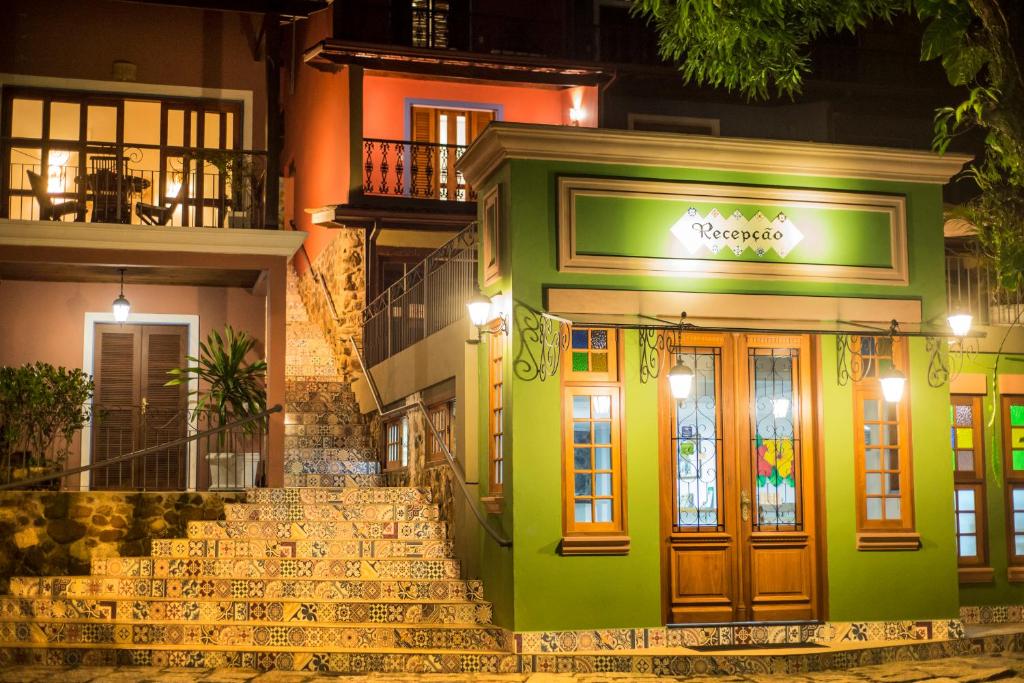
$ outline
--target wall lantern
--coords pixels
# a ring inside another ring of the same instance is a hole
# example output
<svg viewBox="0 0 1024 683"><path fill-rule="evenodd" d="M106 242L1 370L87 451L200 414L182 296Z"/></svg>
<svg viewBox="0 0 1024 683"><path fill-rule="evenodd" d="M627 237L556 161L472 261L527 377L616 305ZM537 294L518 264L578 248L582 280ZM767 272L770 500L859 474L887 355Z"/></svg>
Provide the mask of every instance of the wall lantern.
<svg viewBox="0 0 1024 683"><path fill-rule="evenodd" d="M891 366L881 371L879 379L885 401L889 403L899 403L902 399L906 382L906 378L904 374L894 367Z"/></svg>
<svg viewBox="0 0 1024 683"><path fill-rule="evenodd" d="M120 268L120 291L119 296L112 302L112 308L115 321L122 324L128 320L130 311L130 303L124 295L124 278L125 268Z"/></svg>
<svg viewBox="0 0 1024 683"><path fill-rule="evenodd" d="M679 361L670 371L668 377L671 392L674 399L681 400L688 398L692 390L692 386L694 377L694 372L690 367Z"/></svg>
<svg viewBox="0 0 1024 683"><path fill-rule="evenodd" d="M956 310L948 316L947 321L954 335L961 338L967 336L970 332L973 319L971 314L960 310Z"/></svg>
<svg viewBox="0 0 1024 683"><path fill-rule="evenodd" d="M582 106L577 105L569 108L569 117L570 121L573 126L579 126L581 121L585 118L586 112Z"/></svg>
<svg viewBox="0 0 1024 683"><path fill-rule="evenodd" d="M477 344L484 334L508 334L507 319L502 314L492 315L493 300L477 290L469 299L466 304L471 323L477 328L478 334L476 339L469 339L466 343ZM493 327L488 327L493 320L500 320L499 324Z"/></svg>

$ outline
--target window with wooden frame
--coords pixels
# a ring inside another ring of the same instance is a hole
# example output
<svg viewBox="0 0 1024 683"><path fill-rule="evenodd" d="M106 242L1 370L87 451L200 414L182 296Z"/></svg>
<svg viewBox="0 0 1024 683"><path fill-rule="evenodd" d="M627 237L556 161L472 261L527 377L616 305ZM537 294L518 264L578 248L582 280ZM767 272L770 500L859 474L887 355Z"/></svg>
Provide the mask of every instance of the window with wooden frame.
<svg viewBox="0 0 1024 683"><path fill-rule="evenodd" d="M503 495L503 488L505 476L504 461L504 335L490 335L488 346L488 428L489 450L489 496L485 503L492 512L500 511L500 500Z"/></svg>
<svg viewBox="0 0 1024 683"><path fill-rule="evenodd" d="M385 458L384 469L389 470L404 468L408 466L409 454L409 430L408 417L404 415L384 423L384 450Z"/></svg>
<svg viewBox="0 0 1024 683"><path fill-rule="evenodd" d="M1008 577L1010 581L1019 582L1024 581L1024 395L1004 395L1002 399L1002 427L1006 496L1007 534L1009 562Z"/></svg>
<svg viewBox="0 0 1024 683"><path fill-rule="evenodd" d="M981 397L973 395L950 395L950 434L954 473L954 505L959 574L961 583L974 583L992 581L993 573L989 565L986 538L985 472Z"/></svg>
<svg viewBox="0 0 1024 683"><path fill-rule="evenodd" d="M559 549L562 554L627 554L630 540L626 534L626 517L622 428L622 387L619 382L621 362L617 331L609 328L573 328L570 346L565 352L563 369L563 538Z"/></svg>
<svg viewBox="0 0 1024 683"><path fill-rule="evenodd" d="M915 550L920 548L920 537L915 531L914 520L909 405L909 386L899 403L889 403L884 398L879 381L880 373L893 365L909 377L905 337L853 337L851 343L860 379L853 384L856 492L857 496L857 547L861 550Z"/></svg>
<svg viewBox="0 0 1024 683"><path fill-rule="evenodd" d="M454 455L452 438L455 414L455 399L449 399L429 406L427 410L429 418L440 437L440 441L432 433L428 433L426 459L428 464L445 462L444 448L446 448Z"/></svg>

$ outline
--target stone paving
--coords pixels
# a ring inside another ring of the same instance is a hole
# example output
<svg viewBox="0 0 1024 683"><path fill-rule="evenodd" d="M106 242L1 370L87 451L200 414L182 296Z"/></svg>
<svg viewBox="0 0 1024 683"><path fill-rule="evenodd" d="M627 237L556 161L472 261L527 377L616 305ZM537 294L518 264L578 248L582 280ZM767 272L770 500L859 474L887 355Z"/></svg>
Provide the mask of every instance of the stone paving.
<svg viewBox="0 0 1024 683"><path fill-rule="evenodd" d="M902 662L845 670L809 673L742 676L697 677L673 679L627 674L549 674L545 673L497 675L491 674L371 674L364 676L325 675L312 673L275 671L264 673L234 669L205 670L129 667L66 668L25 666L0 669L0 683L40 683L52 681L67 683L337 683L343 681L374 683L444 683L458 681L473 683L613 683L626 682L651 683L668 680L684 680L696 683L779 683L786 681L805 683L982 683L992 681L1024 683L1024 652L1004 654Z"/></svg>

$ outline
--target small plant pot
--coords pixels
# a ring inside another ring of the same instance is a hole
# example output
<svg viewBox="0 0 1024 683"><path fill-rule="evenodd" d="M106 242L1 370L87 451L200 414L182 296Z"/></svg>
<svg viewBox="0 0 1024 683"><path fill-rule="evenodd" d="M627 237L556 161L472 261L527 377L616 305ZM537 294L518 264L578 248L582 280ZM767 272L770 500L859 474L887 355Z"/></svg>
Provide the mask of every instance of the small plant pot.
<svg viewBox="0 0 1024 683"><path fill-rule="evenodd" d="M224 452L207 453L206 459L209 465L210 477L209 491L229 491L242 490L254 487L261 454L257 452L234 453Z"/></svg>

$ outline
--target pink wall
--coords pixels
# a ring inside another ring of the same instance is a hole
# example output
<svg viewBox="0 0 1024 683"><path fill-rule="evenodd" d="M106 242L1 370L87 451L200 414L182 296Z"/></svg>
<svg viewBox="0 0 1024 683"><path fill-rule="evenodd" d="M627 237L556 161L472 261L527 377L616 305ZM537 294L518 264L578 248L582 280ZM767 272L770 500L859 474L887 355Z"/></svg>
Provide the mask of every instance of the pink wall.
<svg viewBox="0 0 1024 683"><path fill-rule="evenodd" d="M429 80L419 77L398 77L367 74L364 79L363 120L363 133L366 138L406 139L406 123L408 116L405 104L407 98L503 106L503 121L559 125L569 125L569 109L574 98L582 101L587 115L581 123L586 126L597 126L597 87L555 88L532 85L491 84Z"/></svg>
<svg viewBox="0 0 1024 683"><path fill-rule="evenodd" d="M334 73L323 72L300 63L295 76L295 93L285 96L285 144L282 154L282 166L291 180L285 185L291 195L284 200L291 210L285 218L286 228L289 220L294 221L296 227L309 233L304 247L314 260L332 238L330 230L313 224L305 209L347 203L349 184L349 69ZM296 39L300 52L329 35L332 30L332 9L315 14L309 21L299 23ZM296 257L294 263L301 273L308 265L303 257Z"/></svg>
<svg viewBox="0 0 1024 683"><path fill-rule="evenodd" d="M234 13L105 0L3 0L0 4L0 72L80 79L112 80L112 63L118 59L137 64L139 83L250 90L254 91L253 146L261 149L265 140L265 67L263 61L253 60L251 46L259 32L260 14Z"/></svg>

